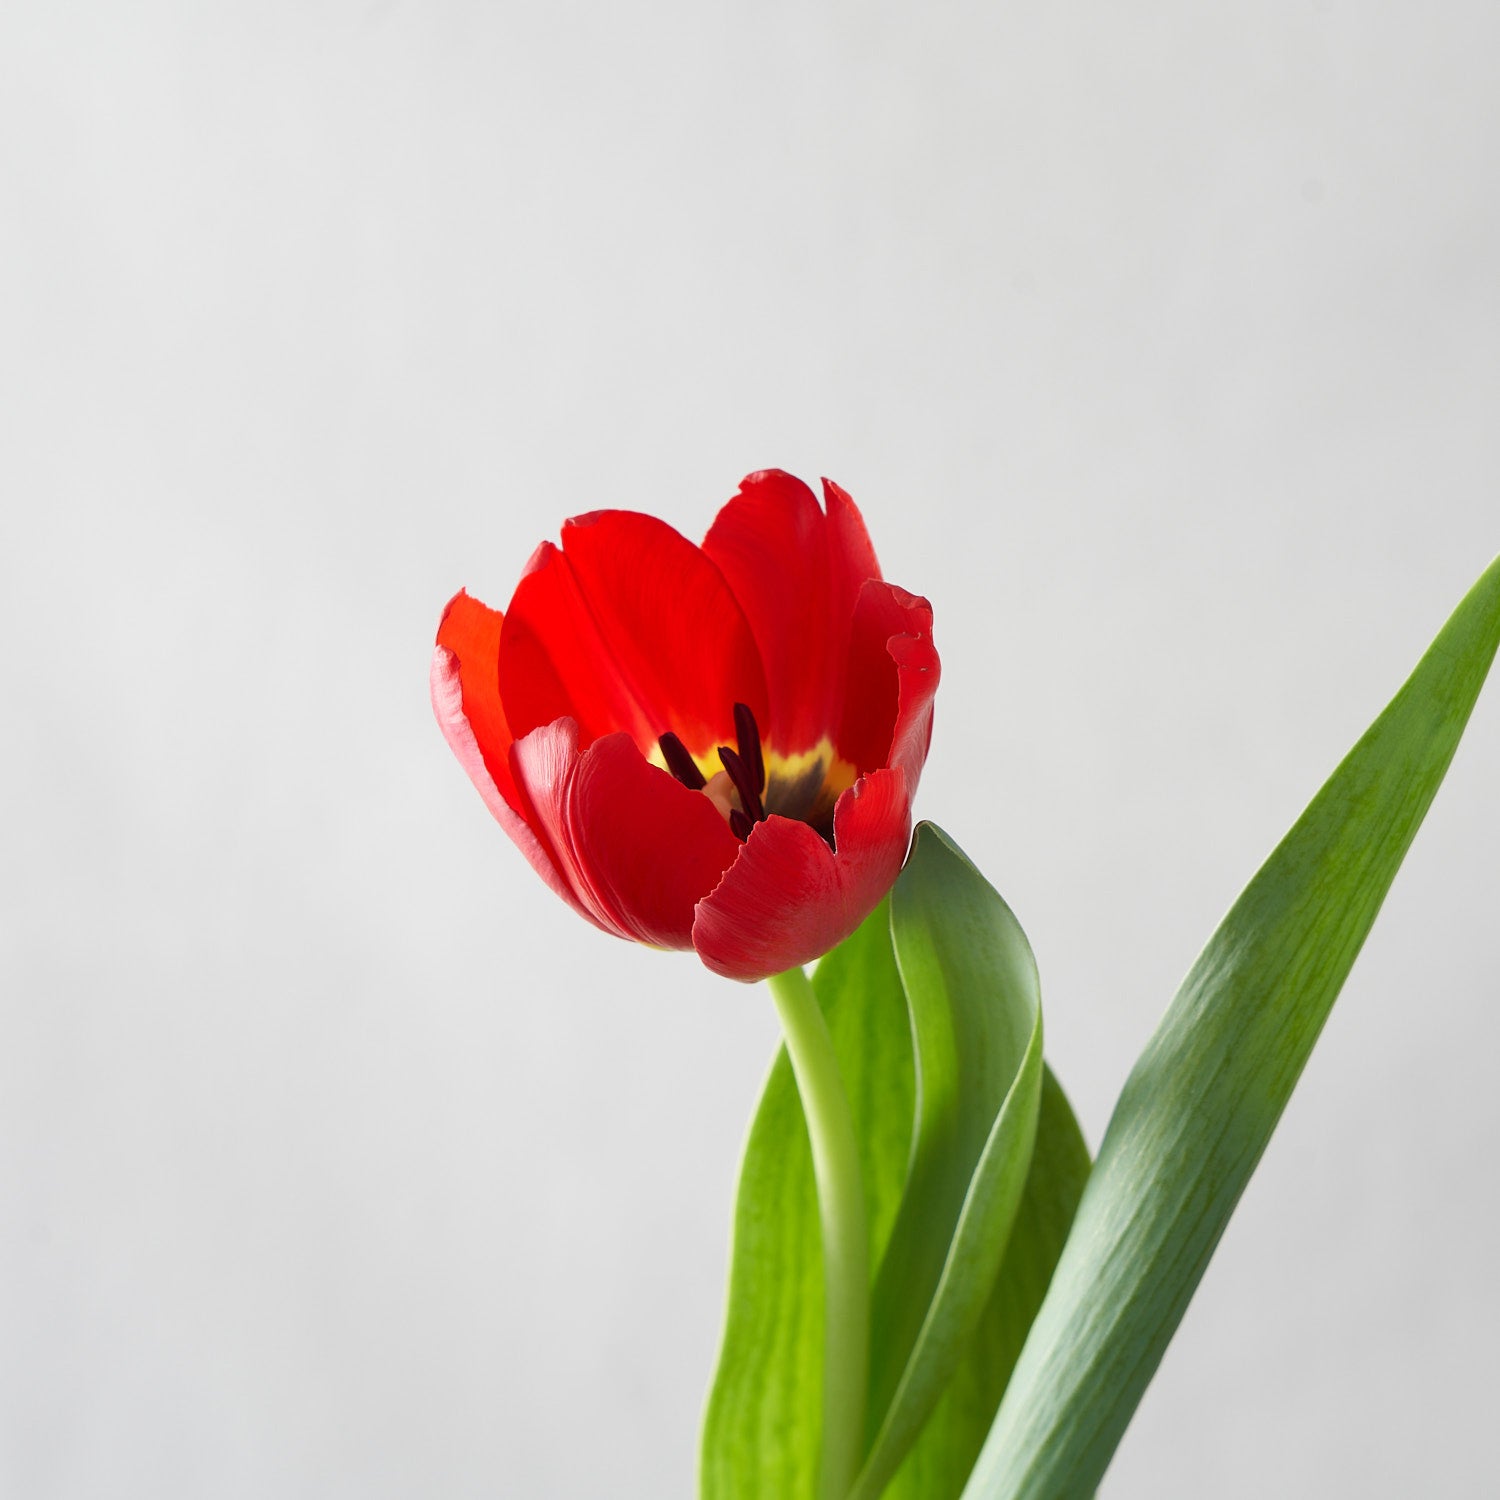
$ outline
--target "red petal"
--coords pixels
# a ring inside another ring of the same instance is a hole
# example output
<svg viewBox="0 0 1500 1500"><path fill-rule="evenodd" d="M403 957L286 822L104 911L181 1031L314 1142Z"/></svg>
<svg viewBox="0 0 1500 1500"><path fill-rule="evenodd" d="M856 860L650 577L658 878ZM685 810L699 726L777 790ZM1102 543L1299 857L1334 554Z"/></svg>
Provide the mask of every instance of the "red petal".
<svg viewBox="0 0 1500 1500"><path fill-rule="evenodd" d="M929 602L891 584L875 580L865 584L856 607L849 656L846 703L837 741L840 754L862 772L883 765L899 766L905 771L909 789L913 795L930 743L933 699L940 679L940 661L931 637L932 611Z"/></svg>
<svg viewBox="0 0 1500 1500"><path fill-rule="evenodd" d="M523 804L512 777L508 757L510 738L497 692L493 690L494 656L501 616L462 592L450 603L441 622L431 670L430 687L434 711L447 742L495 818L550 887L584 915L590 915L576 897L551 854L524 819Z"/></svg>
<svg viewBox="0 0 1500 1500"><path fill-rule="evenodd" d="M664 948L690 948L695 903L714 888L741 848L712 802L647 762L627 734L609 734L579 753L579 726L566 717L518 740L511 754L517 780L528 802L534 823L555 854L578 901L600 925L626 938Z"/></svg>
<svg viewBox="0 0 1500 1500"><path fill-rule="evenodd" d="M602 511L566 523L561 550L544 543L516 591L500 637L498 681L512 728L519 735L568 715L577 720L585 743L623 729L647 752L663 732L674 731L694 753L707 754L716 744L734 744L733 704L743 700L759 716L765 712L764 675L755 642L741 609L716 567L699 550L662 521L630 512Z"/></svg>
<svg viewBox="0 0 1500 1500"><path fill-rule="evenodd" d="M770 718L760 720L763 733L776 750L789 755L805 751L836 730L844 694L843 682L852 617L862 584L880 572L859 512L846 493L826 480L827 516L806 484L779 470L767 470L746 477L737 495L723 507L706 537L703 550L716 562L744 609L764 661L770 701Z"/></svg>
<svg viewBox="0 0 1500 1500"><path fill-rule="evenodd" d="M756 825L737 859L714 891L699 903L692 933L693 944L710 970L730 978L752 982L821 956L849 936L887 893L904 861L910 838L910 800L903 772L883 769L861 779L839 797L834 816L835 851L808 825L775 815Z"/></svg>
<svg viewBox="0 0 1500 1500"><path fill-rule="evenodd" d="M851 616L864 583L871 579L880 579L882 574L862 516L849 494L832 481L824 478L822 482L828 519L834 604L847 616Z"/></svg>
<svg viewBox="0 0 1500 1500"><path fill-rule="evenodd" d="M499 693L497 663L503 615L461 591L446 605L437 634L437 643L454 657L462 698L462 712L492 780L515 806L515 792L507 761L512 738ZM437 662L434 666L434 701L436 706Z"/></svg>

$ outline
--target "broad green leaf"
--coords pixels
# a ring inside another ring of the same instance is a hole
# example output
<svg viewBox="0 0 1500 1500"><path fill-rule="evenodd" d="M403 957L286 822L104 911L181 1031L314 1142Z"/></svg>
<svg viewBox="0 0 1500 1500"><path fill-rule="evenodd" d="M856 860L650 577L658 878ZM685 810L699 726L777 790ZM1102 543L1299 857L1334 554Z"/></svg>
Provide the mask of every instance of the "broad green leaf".
<svg viewBox="0 0 1500 1500"><path fill-rule="evenodd" d="M999 895L939 829L924 823L891 897L891 933L911 1019L916 1071L917 1109L907 1181L874 1289L871 1332L871 1449L850 1500L878 1500L958 1369L991 1295L1025 1185L1035 1139L1042 1084L1042 1024L1036 965L1023 931Z"/></svg>
<svg viewBox="0 0 1500 1500"><path fill-rule="evenodd" d="M1458 608L1400 692L1344 761L1243 893L1190 972L1122 1092L1058 1266L964 1497L968 1500L1079 1500L1095 1490L1279 1117L1457 746L1500 639L1500 564L1497 560Z"/></svg>
<svg viewBox="0 0 1500 1500"><path fill-rule="evenodd" d="M911 1011L893 950L886 906L819 965L812 979L834 1041L860 1144L873 1265L895 1265L885 1254L905 1191L914 1205L933 1201L944 1181L955 1205L947 1223L937 1223L933 1259L940 1282L956 1223L994 1226L993 1180L1004 1157L991 1140L1023 1061L1030 1069L1036 1020L1034 965L1013 917L974 869L934 828L920 829L906 881L907 966L923 988ZM773 1495L801 1500L815 1493L822 1375L822 1282L818 1219L807 1134L791 1072L783 1052L772 1067L747 1144L738 1192L726 1330L703 1433L700 1493L707 1500ZM987 1273L971 1277L982 1341L954 1334L944 1356L952 1390L943 1396L943 1365L931 1366L934 1440L922 1439L889 1492L930 1500L958 1494L1052 1269L1088 1167L1087 1153L1065 1097L1039 1064L1041 1106L1034 1171L1027 1175L997 1288L995 1253ZM913 1121L918 1112L912 1038L915 1026L925 1041L925 1147L913 1152ZM979 960L933 956L932 943L970 942L977 932ZM970 1108L956 1128L960 1107L989 1097L990 1112ZM972 1208L964 1215L977 1165L984 1168ZM975 1086L960 1098L952 1090L958 1080ZM895 1296L893 1270L882 1284Z"/></svg>
<svg viewBox="0 0 1500 1500"><path fill-rule="evenodd" d="M822 1395L823 1294L819 1221L806 1127L785 1050L780 1051L764 1089L744 1155L737 1197L726 1328L704 1424L700 1460L700 1493L704 1500L811 1500L817 1481ZM860 1145L870 1237L870 1264L879 1264L906 1173L914 1108L914 1078L907 1006L892 952L886 903L853 936L819 963L812 980L832 1034Z"/></svg>
<svg viewBox="0 0 1500 1500"><path fill-rule="evenodd" d="M957 1500L980 1450L1028 1330L1038 1310L1069 1229L1090 1168L1090 1156L1067 1099L1048 1068L1044 1070L1036 1143L1025 1187L998 1278L968 1350L917 1441L883 1495L883 1500Z"/></svg>

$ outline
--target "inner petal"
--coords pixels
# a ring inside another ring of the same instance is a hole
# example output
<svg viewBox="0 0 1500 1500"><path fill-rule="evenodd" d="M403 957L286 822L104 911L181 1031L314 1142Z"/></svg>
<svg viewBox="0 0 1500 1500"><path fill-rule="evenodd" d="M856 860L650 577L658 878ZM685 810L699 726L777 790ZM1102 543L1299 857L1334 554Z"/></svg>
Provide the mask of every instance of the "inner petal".
<svg viewBox="0 0 1500 1500"><path fill-rule="evenodd" d="M706 537L703 550L715 561L744 609L765 665L771 713L759 717L767 745L791 756L837 732L845 693L844 676L852 619L860 589L867 579L879 577L879 568L857 509L843 491L825 481L826 513L806 484L774 469L747 476L738 494L723 507Z"/></svg>
<svg viewBox="0 0 1500 1500"><path fill-rule="evenodd" d="M713 772L701 752L734 740L733 704L742 699L763 717L765 710L764 674L758 649L742 610L715 565L700 550L658 519L625 511L604 511L566 523L560 548L544 543L517 589L502 626L498 666L500 693L515 736L568 715L578 720L585 744L619 729L629 733L642 753L662 764L657 738L670 729L678 734L708 775Z"/></svg>

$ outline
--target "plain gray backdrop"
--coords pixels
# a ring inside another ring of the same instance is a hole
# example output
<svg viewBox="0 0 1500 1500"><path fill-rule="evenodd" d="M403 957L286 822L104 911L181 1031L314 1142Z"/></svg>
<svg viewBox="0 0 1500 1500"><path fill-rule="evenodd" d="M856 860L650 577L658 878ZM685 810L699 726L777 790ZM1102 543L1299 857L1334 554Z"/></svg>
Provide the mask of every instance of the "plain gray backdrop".
<svg viewBox="0 0 1500 1500"><path fill-rule="evenodd" d="M918 813L942 823L1013 903L1040 956L1050 1052L1095 1145L1132 1061L1214 923L1500 545L1500 9L1474 0L1196 4L570 3L22 4L0 12L0 1025L0 1491L19 1500L173 1497L687 1497L719 1325L736 1157L776 1035L768 996L591 931L543 888L476 798L431 721L425 675L440 607L460 585L503 607L531 549L569 514L610 505L656 511L696 539L748 469L837 478L862 505L889 577L932 598L945 675ZM1103 1488L1108 1500L1479 1494L1492 1485L1500 1256L1500 922L1500 685L1493 682L1307 1074Z"/></svg>

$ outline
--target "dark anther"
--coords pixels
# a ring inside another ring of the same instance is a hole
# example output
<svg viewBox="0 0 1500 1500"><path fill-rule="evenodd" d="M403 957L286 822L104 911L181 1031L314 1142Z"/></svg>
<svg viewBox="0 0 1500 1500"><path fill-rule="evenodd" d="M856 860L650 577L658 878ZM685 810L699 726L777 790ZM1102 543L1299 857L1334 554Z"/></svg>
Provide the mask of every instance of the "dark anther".
<svg viewBox="0 0 1500 1500"><path fill-rule="evenodd" d="M744 811L752 821L759 821L764 815L759 789L755 784L751 769L736 751L720 745L716 751L739 796Z"/></svg>
<svg viewBox="0 0 1500 1500"><path fill-rule="evenodd" d="M706 779L679 737L670 731L659 737L658 743L669 771L680 782L691 790L702 790L706 785Z"/></svg>
<svg viewBox="0 0 1500 1500"><path fill-rule="evenodd" d="M758 728L752 711L745 703L735 703L733 716L738 749L717 746L717 755L739 798L740 807L729 809L729 827L742 842L747 839L755 823L766 817L762 796L766 787L765 765ZM681 740L674 732L668 731L659 737L658 742L667 768L678 781L691 790L703 790L707 785L706 778Z"/></svg>
<svg viewBox="0 0 1500 1500"><path fill-rule="evenodd" d="M760 738L757 725L751 709L745 703L735 703L734 714L738 752L751 774L757 793L764 793L766 785L765 769Z"/></svg>

